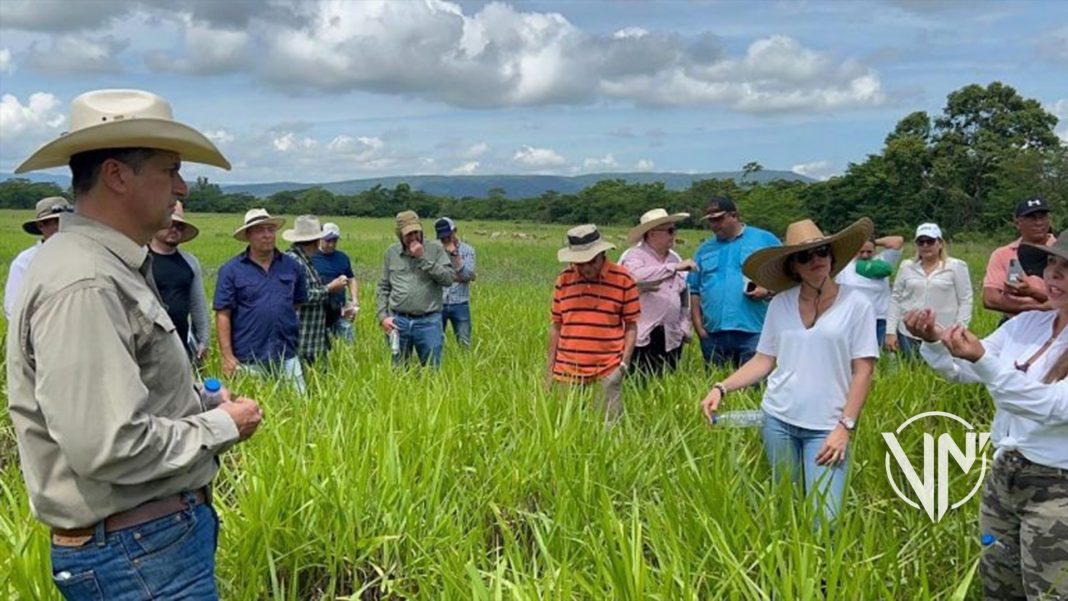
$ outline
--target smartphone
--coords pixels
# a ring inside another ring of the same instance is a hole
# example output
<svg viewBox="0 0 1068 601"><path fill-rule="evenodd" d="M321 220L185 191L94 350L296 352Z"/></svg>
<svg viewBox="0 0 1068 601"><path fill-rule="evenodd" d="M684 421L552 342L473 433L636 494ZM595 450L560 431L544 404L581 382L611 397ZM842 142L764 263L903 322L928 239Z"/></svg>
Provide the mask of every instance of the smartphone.
<svg viewBox="0 0 1068 601"><path fill-rule="evenodd" d="M1020 284L1024 274L1021 264L1017 258L1010 259L1007 277L1007 282L1013 284Z"/></svg>
<svg viewBox="0 0 1068 601"><path fill-rule="evenodd" d="M744 275L743 276L743 291L748 294L754 292L758 286L754 282Z"/></svg>

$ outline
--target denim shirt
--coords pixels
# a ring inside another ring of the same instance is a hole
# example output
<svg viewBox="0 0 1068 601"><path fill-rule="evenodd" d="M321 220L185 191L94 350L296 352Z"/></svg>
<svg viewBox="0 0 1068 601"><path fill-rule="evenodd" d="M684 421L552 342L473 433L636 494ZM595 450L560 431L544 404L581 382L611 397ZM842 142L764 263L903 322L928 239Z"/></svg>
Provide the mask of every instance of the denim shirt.
<svg viewBox="0 0 1068 601"><path fill-rule="evenodd" d="M216 311L229 309L231 313L231 342L235 357L241 362L259 364L276 363L296 356L298 347L299 323L295 306L307 302L308 294L304 268L293 258L275 250L273 259L267 272L251 259L247 250L224 264L219 273L213 306Z"/></svg>
<svg viewBox="0 0 1068 601"><path fill-rule="evenodd" d="M704 327L708 332L727 331L740 331L757 333L761 331L767 309L767 301L752 300L744 295L743 264L752 253L764 248L780 245L780 241L772 234L762 229L746 225L738 236L728 241L722 241L714 236L703 243L696 252L694 258L699 270L690 274L687 281L692 294L699 295Z"/></svg>

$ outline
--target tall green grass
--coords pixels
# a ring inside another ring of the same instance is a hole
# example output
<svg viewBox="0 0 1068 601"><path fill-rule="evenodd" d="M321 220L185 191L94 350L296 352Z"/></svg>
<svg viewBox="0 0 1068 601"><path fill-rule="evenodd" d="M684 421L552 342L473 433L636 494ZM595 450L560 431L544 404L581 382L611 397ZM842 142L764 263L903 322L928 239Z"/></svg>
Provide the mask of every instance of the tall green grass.
<svg viewBox="0 0 1068 601"><path fill-rule="evenodd" d="M625 419L609 430L591 408L591 390L542 387L548 315L557 249L566 228L504 223L459 224L479 253L479 278L474 287L475 347L462 353L449 337L441 372L390 369L387 345L373 320L373 286L393 225L387 220L337 219L346 235L340 246L355 260L362 293L356 345L335 348L327 375L311 374L309 396L301 398L286 387L255 380L229 382L236 391L261 401L266 416L257 436L226 454L215 492L222 523L217 572L223 599L822 599L977 599L977 498L935 524L897 498L886 480L882 431L892 431L909 416L938 407L989 427L992 403L980 387L949 385L922 367L883 357L852 450L853 463L845 505L834 532L814 531L812 509L784 487L772 482L757 430L708 429L697 404L721 373L704 370L697 347L688 348L678 373L657 381L625 384ZM0 598L53 599L46 529L32 519L19 471L10 421L0 417ZM212 285L219 265L242 248L229 237L239 217L191 215L203 233L189 247L206 267ZM17 229L26 212L0 212L0 259L5 264L32 240ZM978 284L989 248L968 247L954 253L968 260ZM760 393L752 390L729 396L726 409L757 407ZM686 231L680 253L690 256L702 234ZM989 332L996 318L976 309L976 329ZM954 492L966 491L974 480L962 475L953 483ZM511 238L517 230L540 237L534 241ZM218 374L217 354L205 371ZM497 240L473 231L504 232Z"/></svg>

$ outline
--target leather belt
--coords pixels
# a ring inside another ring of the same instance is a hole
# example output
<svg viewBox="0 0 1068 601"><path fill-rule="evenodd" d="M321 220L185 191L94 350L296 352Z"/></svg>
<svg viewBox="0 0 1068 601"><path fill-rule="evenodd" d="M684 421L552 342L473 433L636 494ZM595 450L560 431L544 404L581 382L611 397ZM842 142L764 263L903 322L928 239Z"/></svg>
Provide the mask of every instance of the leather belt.
<svg viewBox="0 0 1068 601"><path fill-rule="evenodd" d="M394 312L394 315L404 317L410 319L415 319L422 318L440 313L440 311L429 311L431 312L420 313L418 314L414 313Z"/></svg>
<svg viewBox="0 0 1068 601"><path fill-rule="evenodd" d="M189 493L193 498L192 504L188 504L185 497L186 493L180 493L148 502L128 510L111 515L104 520L105 531L108 533L136 526L200 505L210 502L210 494L206 486ZM91 527L71 529L52 528L51 532L55 536L70 538L92 537L96 531L96 526Z"/></svg>

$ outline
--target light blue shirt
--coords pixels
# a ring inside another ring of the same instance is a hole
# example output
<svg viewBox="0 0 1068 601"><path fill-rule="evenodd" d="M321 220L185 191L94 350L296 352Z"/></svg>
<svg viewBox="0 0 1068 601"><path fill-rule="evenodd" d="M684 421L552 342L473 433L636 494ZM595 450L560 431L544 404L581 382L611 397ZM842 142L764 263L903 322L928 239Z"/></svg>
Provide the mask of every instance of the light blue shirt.
<svg viewBox="0 0 1068 601"><path fill-rule="evenodd" d="M744 295L743 263L753 252L765 248L780 245L780 241L772 234L762 229L746 225L738 236L728 241L722 241L714 236L700 245L694 257L698 270L690 274L687 281L692 294L699 295L704 327L709 332L728 331L739 331L757 333L761 331L767 309L767 301L752 300Z"/></svg>
<svg viewBox="0 0 1068 601"><path fill-rule="evenodd" d="M444 288L443 295L443 304L455 304L466 303L470 301L470 282L475 278L476 254L474 248L459 240L457 249L462 261L461 267L455 271L459 281L453 283L449 286Z"/></svg>

